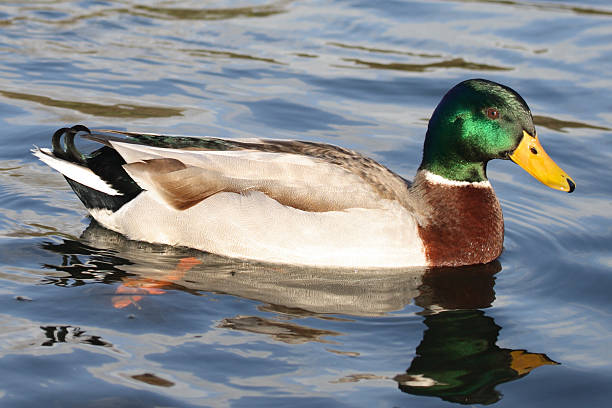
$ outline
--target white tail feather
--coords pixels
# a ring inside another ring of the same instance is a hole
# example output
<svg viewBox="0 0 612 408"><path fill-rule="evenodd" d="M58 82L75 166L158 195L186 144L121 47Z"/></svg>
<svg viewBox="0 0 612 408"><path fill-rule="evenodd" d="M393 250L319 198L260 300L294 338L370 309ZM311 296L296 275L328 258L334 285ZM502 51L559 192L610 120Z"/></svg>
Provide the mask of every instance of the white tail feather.
<svg viewBox="0 0 612 408"><path fill-rule="evenodd" d="M88 168L56 157L49 149L36 147L30 151L43 162L49 166L62 174L66 177L79 183L106 194L115 196L123 194L113 188Z"/></svg>

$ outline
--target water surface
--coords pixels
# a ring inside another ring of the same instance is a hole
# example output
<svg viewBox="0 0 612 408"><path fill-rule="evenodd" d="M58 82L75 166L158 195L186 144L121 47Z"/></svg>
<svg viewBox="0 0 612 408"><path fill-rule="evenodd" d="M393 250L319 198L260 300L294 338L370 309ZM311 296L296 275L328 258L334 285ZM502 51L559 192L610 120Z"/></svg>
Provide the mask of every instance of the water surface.
<svg viewBox="0 0 612 408"><path fill-rule="evenodd" d="M612 185L609 181L612 158L612 9L607 1L219 1L63 1L0 2L0 136L0 403L3 407L58 406L66 407L243 406L418 407L491 404L506 406L604 407L610 405L612 376L612 252ZM491 162L488 173L503 207L506 226L505 253L493 264L448 270L360 271L307 269L232 260L191 250L131 242L94 224L63 178L30 156L31 145L48 146L54 129L73 124L163 133L231 137L274 137L328 142L363 151L409 179L419 164L427 120L441 97L454 83L478 76L514 87L530 104L544 148L578 183L572 196L548 189L510 162Z"/></svg>

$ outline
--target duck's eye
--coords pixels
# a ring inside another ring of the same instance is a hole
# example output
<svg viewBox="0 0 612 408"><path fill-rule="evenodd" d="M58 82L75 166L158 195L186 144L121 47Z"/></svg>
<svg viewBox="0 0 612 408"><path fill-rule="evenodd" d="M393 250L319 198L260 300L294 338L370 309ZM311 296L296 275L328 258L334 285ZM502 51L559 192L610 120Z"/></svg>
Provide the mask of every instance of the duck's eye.
<svg viewBox="0 0 612 408"><path fill-rule="evenodd" d="M486 113L488 118L493 119L498 119L500 115L498 110L494 108L487 108Z"/></svg>

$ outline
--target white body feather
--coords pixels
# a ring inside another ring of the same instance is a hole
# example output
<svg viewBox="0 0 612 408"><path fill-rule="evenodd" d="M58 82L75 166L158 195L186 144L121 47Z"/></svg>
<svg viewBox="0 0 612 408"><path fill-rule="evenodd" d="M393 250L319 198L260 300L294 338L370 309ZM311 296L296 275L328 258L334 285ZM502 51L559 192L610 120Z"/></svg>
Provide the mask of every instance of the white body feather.
<svg viewBox="0 0 612 408"><path fill-rule="evenodd" d="M143 192L115 213L105 210L90 210L92 216L105 227L123 234L132 239L174 245L183 245L222 255L270 262L319 266L360 267L402 267L426 265L425 253L413 216L399 204L389 201L381 209L366 209L356 208L340 211L318 212L308 212L285 206L259 192L250 192L246 194L228 193L219 193L186 210L175 210L159 202L151 192Z"/></svg>

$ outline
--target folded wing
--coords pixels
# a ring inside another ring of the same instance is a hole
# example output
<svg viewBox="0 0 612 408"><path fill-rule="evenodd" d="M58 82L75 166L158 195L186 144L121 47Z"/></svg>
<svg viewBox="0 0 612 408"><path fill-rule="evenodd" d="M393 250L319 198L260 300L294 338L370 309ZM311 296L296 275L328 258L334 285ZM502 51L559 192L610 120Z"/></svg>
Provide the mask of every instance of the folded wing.
<svg viewBox="0 0 612 408"><path fill-rule="evenodd" d="M376 187L370 184L357 174L342 166L314 157L290 153L250 150L193 150L156 147L111 140L110 143L126 162L124 169L142 188L154 193L158 199L173 208L183 210L191 207L211 196L221 192L244 193L258 190L282 204L306 211L316 212L342 210L349 208L377 208L383 199Z"/></svg>

